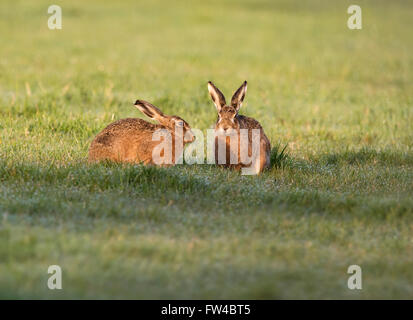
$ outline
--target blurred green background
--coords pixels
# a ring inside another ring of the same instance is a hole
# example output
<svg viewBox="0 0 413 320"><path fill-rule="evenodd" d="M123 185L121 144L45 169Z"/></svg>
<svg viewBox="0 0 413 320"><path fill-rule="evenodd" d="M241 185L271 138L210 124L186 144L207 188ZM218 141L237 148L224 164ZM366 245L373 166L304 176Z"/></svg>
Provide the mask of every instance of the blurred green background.
<svg viewBox="0 0 413 320"><path fill-rule="evenodd" d="M413 1L356 1L362 8L363 30L347 29L347 9L354 1L271 1L267 0L247 1L16 1L3 0L0 4L0 298L390 298L413 298L413 151L413 55ZM259 119L273 146L287 146L289 156L259 177L247 177L210 166L182 166L166 169L110 165L87 165L87 149L93 137L111 121L126 117L145 117L132 106L136 98L148 100L167 113L180 115L194 127L204 130L212 126L217 114L205 86L210 79L229 97L247 79L248 93L240 113ZM363 269L363 290L353 292L347 288L347 266L358 263ZM63 290L47 290L48 265L59 264L63 270ZM63 30L49 30L47 9L52 3L62 6Z"/></svg>

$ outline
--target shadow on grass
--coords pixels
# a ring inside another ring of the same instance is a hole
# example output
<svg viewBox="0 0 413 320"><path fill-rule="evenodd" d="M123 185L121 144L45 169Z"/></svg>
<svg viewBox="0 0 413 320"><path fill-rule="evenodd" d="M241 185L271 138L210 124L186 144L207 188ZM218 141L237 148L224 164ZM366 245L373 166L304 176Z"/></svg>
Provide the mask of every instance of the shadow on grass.
<svg viewBox="0 0 413 320"><path fill-rule="evenodd" d="M310 160L323 164L332 165L330 164L336 165L341 164L346 165L378 164L402 166L401 165L413 166L413 152L402 152L391 150L378 150L370 148L362 148L359 150L347 150L343 152L322 154L311 159Z"/></svg>
<svg viewBox="0 0 413 320"><path fill-rule="evenodd" d="M364 161L373 163L378 158L382 161L389 159L394 163L410 163L411 158L410 154L397 161L395 154L387 155L374 150L332 155L323 155L313 161L299 160L286 155L284 166L280 170L275 167L259 176L242 176L238 173L213 166L179 166L168 168L138 165L126 165L107 163L90 165L85 163L78 163L61 166L50 164L32 164L0 160L0 181L4 187L0 192L0 208L18 213L20 207L25 212L40 212L36 208L36 202L47 212L47 202L71 201L77 198L84 204L104 194L112 199L113 204L109 203L112 208L103 208L97 203L97 209L117 211L122 210L122 206L116 206L116 202L122 198L125 202L129 199L134 201L139 198L166 207L171 200L183 211L211 213L212 212L246 214L252 214L260 210L268 213L284 211L300 214L321 214L331 216L357 216L362 217L373 216L377 218L400 217L412 213L413 200L385 194L374 195L364 194L361 189L350 192L334 192L329 189L329 183L341 184L341 180L329 180L335 169L329 169L340 163L345 165L349 161L354 164ZM320 179L320 184L310 183L313 175ZM38 202L24 200L37 196ZM277 155L283 154L286 148L278 150ZM22 207L19 203L27 203L27 208ZM17 198L16 193L25 194ZM14 191L6 192L4 188ZM14 204L12 200L6 198L12 196Z"/></svg>

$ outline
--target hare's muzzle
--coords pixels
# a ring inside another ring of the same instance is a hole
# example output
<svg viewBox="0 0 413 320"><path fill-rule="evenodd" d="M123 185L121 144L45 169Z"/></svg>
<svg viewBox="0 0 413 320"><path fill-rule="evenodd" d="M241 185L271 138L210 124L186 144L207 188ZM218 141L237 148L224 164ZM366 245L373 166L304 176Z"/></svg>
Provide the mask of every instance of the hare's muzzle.
<svg viewBox="0 0 413 320"><path fill-rule="evenodd" d="M190 130L185 133L184 142L189 143L193 142L193 140L194 142L196 137L195 136L191 130Z"/></svg>

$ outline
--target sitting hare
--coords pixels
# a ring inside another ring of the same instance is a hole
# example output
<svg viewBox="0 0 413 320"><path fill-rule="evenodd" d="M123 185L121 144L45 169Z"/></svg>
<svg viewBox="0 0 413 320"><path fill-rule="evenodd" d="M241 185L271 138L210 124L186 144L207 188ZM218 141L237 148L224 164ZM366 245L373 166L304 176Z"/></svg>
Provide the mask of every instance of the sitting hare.
<svg viewBox="0 0 413 320"><path fill-rule="evenodd" d="M155 164L164 166L176 164L176 160L182 156L184 144L193 142L195 138L188 123L178 116L170 116L163 114L161 110L146 101L140 100L136 100L135 105L139 110L150 118L159 122L159 124L154 124L138 118L128 118L119 120L110 124L97 135L92 142L89 151L89 162L95 162L103 160L108 160L116 162L126 162L150 164ZM157 150L159 155L158 159L153 158L155 148L163 150ZM161 142L164 148L159 148Z"/></svg>
<svg viewBox="0 0 413 320"><path fill-rule="evenodd" d="M252 118L237 114L246 95L247 85L246 80L239 89L234 94L231 100L231 104L227 105L224 96L216 86L212 82L208 82L208 90L218 112L218 118L215 127L215 162L226 167L232 168L243 171L249 167L248 174L260 174L265 168L270 166L270 155L271 149L270 142L259 122ZM231 148L232 134L238 142ZM219 155L220 148L219 143L223 146L222 148L224 156ZM243 151L246 157L241 156ZM243 158L250 161L243 161Z"/></svg>

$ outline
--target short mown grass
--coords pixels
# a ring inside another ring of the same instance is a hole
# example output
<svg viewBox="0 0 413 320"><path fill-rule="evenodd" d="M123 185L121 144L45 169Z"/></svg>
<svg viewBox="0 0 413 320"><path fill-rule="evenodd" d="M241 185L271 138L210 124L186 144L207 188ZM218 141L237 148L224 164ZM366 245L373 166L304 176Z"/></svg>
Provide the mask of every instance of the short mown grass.
<svg viewBox="0 0 413 320"><path fill-rule="evenodd" d="M28 2L2 1L0 5L0 218L0 298L66 299L71 298L178 298L319 299L413 298L413 65L411 31L413 24L413 5L405 1L360 1L363 12L363 30L352 31L347 28L347 1L242 1L154 1L146 2L55 1L63 8L63 30L52 31L47 28L47 1ZM259 176L246 176L211 165L183 165L165 168L105 163L87 164L88 147L94 136L110 122L127 117L143 117L132 105L137 98L151 101L166 113L180 115L194 127L205 131L215 122L216 112L205 85L210 79L229 97L245 79L250 85L241 113L259 120L272 143L271 167ZM347 267L355 263L363 267L363 289L354 291L347 289ZM60 265L63 271L63 290L47 289L48 265Z"/></svg>

